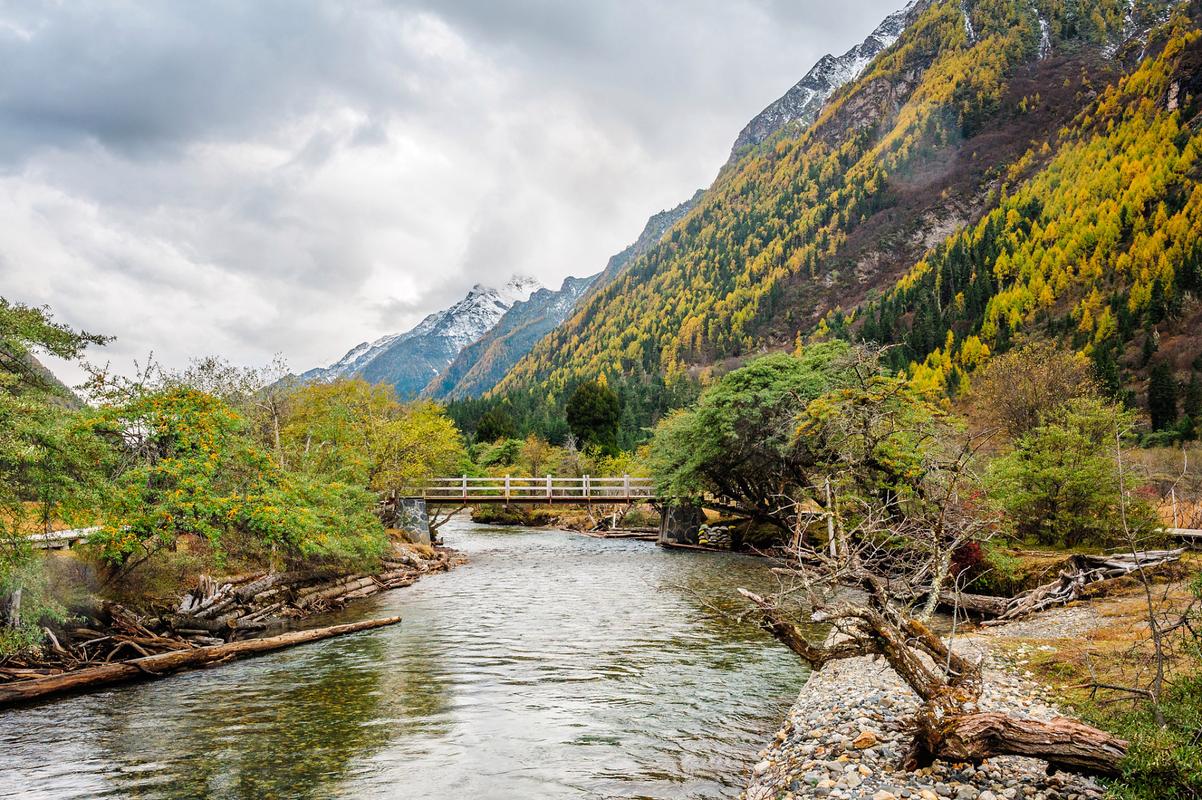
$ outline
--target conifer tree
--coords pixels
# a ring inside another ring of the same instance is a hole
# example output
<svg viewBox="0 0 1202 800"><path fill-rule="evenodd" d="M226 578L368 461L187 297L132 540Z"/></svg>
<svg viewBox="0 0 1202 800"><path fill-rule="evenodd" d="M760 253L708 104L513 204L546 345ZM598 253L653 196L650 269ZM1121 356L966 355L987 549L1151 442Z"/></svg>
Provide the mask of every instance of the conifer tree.
<svg viewBox="0 0 1202 800"><path fill-rule="evenodd" d="M1190 423L1186 433L1189 438L1196 438L1202 427L1202 378L1197 371L1192 371L1190 380L1185 390L1183 404L1183 412Z"/></svg>
<svg viewBox="0 0 1202 800"><path fill-rule="evenodd" d="M1162 362L1155 365L1151 371L1148 392L1148 406L1153 430L1158 431L1170 429L1178 420L1178 386L1169 363Z"/></svg>

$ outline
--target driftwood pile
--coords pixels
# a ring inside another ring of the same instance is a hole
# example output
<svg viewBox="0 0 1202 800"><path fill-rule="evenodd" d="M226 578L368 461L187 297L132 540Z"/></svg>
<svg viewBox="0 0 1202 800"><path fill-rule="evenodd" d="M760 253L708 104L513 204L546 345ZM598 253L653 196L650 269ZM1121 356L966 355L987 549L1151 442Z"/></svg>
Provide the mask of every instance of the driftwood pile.
<svg viewBox="0 0 1202 800"><path fill-rule="evenodd" d="M1012 598L1004 598L947 591L941 592L940 599L942 605L992 617L983 625L997 625L1012 621L1054 606L1064 605L1081 598L1087 587L1094 591L1105 588L1106 582L1120 580L1139 570L1151 570L1179 561L1184 549L1174 549L1110 555L1073 554L1055 580Z"/></svg>
<svg viewBox="0 0 1202 800"><path fill-rule="evenodd" d="M230 641L244 633L264 630L274 621L301 618L340 607L350 601L411 584L424 574L447 570L454 564L449 551L437 550L429 559L412 550L396 550L382 562L383 571L375 574L345 574L313 572L284 572L243 575L218 580L202 577L197 587L185 594L176 612L170 616L170 628L184 637L207 645L215 635Z"/></svg>
<svg viewBox="0 0 1202 800"><path fill-rule="evenodd" d="M19 656L11 657L0 663L0 682L25 680L43 676L50 676L117 661L194 648L195 644L180 637L151 630L156 621L143 617L116 603L104 603L97 609L95 619L85 624L66 625L58 634L45 627L46 645L43 655L35 659Z"/></svg>

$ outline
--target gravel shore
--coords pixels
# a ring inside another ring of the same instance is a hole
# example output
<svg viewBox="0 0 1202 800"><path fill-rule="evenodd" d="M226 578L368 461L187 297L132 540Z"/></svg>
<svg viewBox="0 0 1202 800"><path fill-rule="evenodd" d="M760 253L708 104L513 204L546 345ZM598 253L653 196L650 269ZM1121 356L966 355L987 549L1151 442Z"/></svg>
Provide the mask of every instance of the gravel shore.
<svg viewBox="0 0 1202 800"><path fill-rule="evenodd" d="M762 751L749 779L744 800L775 800L818 797L844 800L914 798L921 800L1092 800L1105 794L1094 780L1065 774L1046 775L1044 762L1020 757L998 757L977 768L939 763L928 769L908 773L896 769L910 738L905 726L918 704L917 696L882 661L865 657L833 662L811 676L772 744ZM957 638L956 650L983 662L986 686L980 705L982 709L1004 711L1013 715L1048 720L1060 714L1042 688L1007 665L990 646L991 638L1078 635L1089 627L1090 617L1077 609L1065 609L1041 614L1043 618Z"/></svg>

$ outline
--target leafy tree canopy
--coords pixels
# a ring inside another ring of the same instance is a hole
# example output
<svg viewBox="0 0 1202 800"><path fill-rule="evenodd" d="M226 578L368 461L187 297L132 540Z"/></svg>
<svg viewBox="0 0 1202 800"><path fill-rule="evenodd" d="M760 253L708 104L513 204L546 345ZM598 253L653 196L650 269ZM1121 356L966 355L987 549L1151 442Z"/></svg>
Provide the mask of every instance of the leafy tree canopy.
<svg viewBox="0 0 1202 800"><path fill-rule="evenodd" d="M301 387L294 395L291 412L282 430L283 447L291 464L310 474L327 476L352 485L381 492L412 493L434 476L458 474L465 452L458 430L440 406L424 401L401 404L391 386L375 385L356 379Z"/></svg>
<svg viewBox="0 0 1202 800"><path fill-rule="evenodd" d="M75 331L54 321L48 310L11 303L0 297L0 610L11 624L0 629L0 652L21 647L41 634L36 625L41 615L54 612L53 605L31 590L30 550L26 536L46 529L54 517L70 519L89 504L83 499L94 491L97 442L72 430L70 407L78 403L35 358L37 354L48 353L64 359L77 360L89 345L105 343L105 337Z"/></svg>
<svg viewBox="0 0 1202 800"><path fill-rule="evenodd" d="M807 404L846 380L840 361L850 349L844 342L832 342L809 347L799 356L784 354L768 355L726 375L703 393L694 408L675 412L658 425L648 456L658 491L666 496L694 497L709 493L746 504L750 511L774 517L782 495L799 486L808 485L808 460L796 437L797 418Z"/></svg>
<svg viewBox="0 0 1202 800"><path fill-rule="evenodd" d="M94 539L104 560L125 573L164 550L176 548L180 536L191 535L202 538L219 564L229 546L260 553L269 550L289 559L312 557L359 561L380 555L383 547L383 529L371 511L375 503L364 487L285 471L249 435L244 419L225 402L207 393L183 386L141 392L124 404L104 407L80 422L112 445L114 456L110 485L102 508L103 526Z"/></svg>
<svg viewBox="0 0 1202 800"><path fill-rule="evenodd" d="M517 426L511 415L501 408L494 407L484 413L477 424L476 433L476 440L485 443L496 442L503 439L515 438L518 431Z"/></svg>

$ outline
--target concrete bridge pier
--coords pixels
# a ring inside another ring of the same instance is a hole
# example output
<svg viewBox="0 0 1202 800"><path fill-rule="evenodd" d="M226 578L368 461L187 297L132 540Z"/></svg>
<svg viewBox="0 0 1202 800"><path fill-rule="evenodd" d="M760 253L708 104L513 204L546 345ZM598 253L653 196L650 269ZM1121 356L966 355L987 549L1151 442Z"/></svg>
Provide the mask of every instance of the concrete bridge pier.
<svg viewBox="0 0 1202 800"><path fill-rule="evenodd" d="M706 519L703 509L695 504L677 501L663 505L661 512L661 519L657 542L661 545L699 545L699 529L705 523Z"/></svg>

